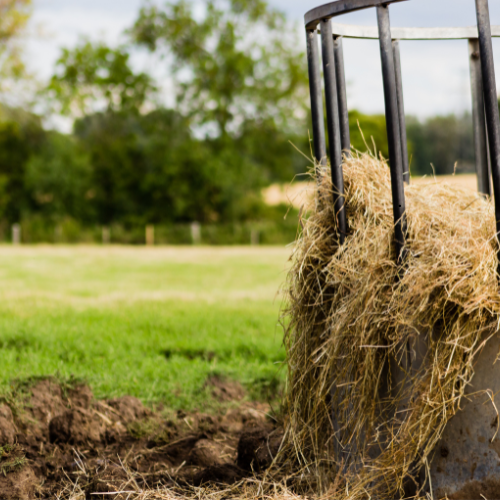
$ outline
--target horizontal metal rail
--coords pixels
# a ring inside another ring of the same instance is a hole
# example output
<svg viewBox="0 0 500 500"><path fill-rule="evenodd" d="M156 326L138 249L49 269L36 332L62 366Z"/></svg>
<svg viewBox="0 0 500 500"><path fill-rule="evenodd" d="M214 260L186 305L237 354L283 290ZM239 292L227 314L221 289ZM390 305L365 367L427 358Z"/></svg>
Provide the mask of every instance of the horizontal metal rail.
<svg viewBox="0 0 500 500"><path fill-rule="evenodd" d="M317 7L306 13L305 18L305 23L306 29L311 30L317 27L317 26L321 21L325 21L337 16L372 7L385 5L408 0L350 0L346 1L337 1Z"/></svg>
<svg viewBox="0 0 500 500"><path fill-rule="evenodd" d="M475 39L479 38L477 25L470 27L432 28L399 28L395 27L391 28L391 35L393 40L448 40ZM341 36L345 38L372 39L379 39L378 28L375 26L364 26L344 24L332 23L332 30L334 37ZM500 26L491 26L492 37L500 37Z"/></svg>

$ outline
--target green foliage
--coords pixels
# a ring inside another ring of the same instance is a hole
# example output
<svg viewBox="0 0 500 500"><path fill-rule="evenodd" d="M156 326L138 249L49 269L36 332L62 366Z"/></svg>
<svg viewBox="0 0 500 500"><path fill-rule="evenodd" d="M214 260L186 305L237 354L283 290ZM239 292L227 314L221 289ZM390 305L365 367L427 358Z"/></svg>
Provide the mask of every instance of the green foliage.
<svg viewBox="0 0 500 500"><path fill-rule="evenodd" d="M142 72L138 73L134 72L130 65L130 54L123 48L113 49L101 43L94 44L88 41L84 41L74 49L63 49L62 54L56 64L56 71L47 90L54 100L60 104L60 111L65 114L85 114L93 111L97 105L104 103L107 110L139 110L146 100L155 92L156 88L150 76Z"/></svg>
<svg viewBox="0 0 500 500"><path fill-rule="evenodd" d="M175 111L160 109L145 115L107 112L89 116L75 123L75 133L85 150L89 153L93 171L93 190L98 222L102 224L121 222L127 225L164 222L238 220L250 216L253 209L261 203L258 191L262 184L261 175L256 165L236 154L233 141L222 144L220 140L202 141L193 138L187 121Z"/></svg>
<svg viewBox="0 0 500 500"><path fill-rule="evenodd" d="M32 13L32 0L3 0L0 4L0 74L2 77L1 90L9 90L6 84L6 80L11 79L17 80L26 76L26 68L22 57L23 53L23 40L26 35L26 28Z"/></svg>
<svg viewBox="0 0 500 500"><path fill-rule="evenodd" d="M428 175L434 172L438 175L452 174L455 170L455 163L461 172L475 172L474 161L474 150L471 114L459 116L453 115L432 117L423 123L411 117L407 121L407 128L408 138L412 145L412 153L411 170L413 175ZM432 162L434 170L430 167Z"/></svg>
<svg viewBox="0 0 500 500"><path fill-rule="evenodd" d="M455 170L455 165L460 172L474 172L474 149L471 114L465 114L461 116L451 115L433 117L422 122L416 118L411 116L407 117L407 132L410 166L412 175L428 175L434 173L438 175L452 174ZM366 115L354 110L349 115L351 142L354 148L360 151L380 152L385 158L389 158L385 115Z"/></svg>
<svg viewBox="0 0 500 500"><path fill-rule="evenodd" d="M238 130L238 124L249 119L272 119L281 125L289 123L307 103L307 79L303 54L297 48L298 44L288 36L289 26L284 16L279 12L270 8L265 0L203 0L204 14L202 18L195 14L194 3L186 0L178 0L162 8L150 5L143 8L131 32L136 42L152 51L160 51L172 58L179 88L178 102L182 110L196 119L197 123L217 125L216 135L224 135Z"/></svg>
<svg viewBox="0 0 500 500"><path fill-rule="evenodd" d="M238 135L234 140L235 154L244 157L258 168L263 180L266 184L276 182L290 182L296 175L305 173L307 166L307 161L297 150L309 155L308 147L307 126L292 132L279 127L273 119L249 120L244 122Z"/></svg>
<svg viewBox="0 0 500 500"><path fill-rule="evenodd" d="M91 182L92 168L88 155L73 137L68 136L54 132L48 132L38 152L30 158L26 166L25 179L25 188L32 196L32 211L49 220L54 220L70 217L84 222L93 220L93 211L92 202L94 195Z"/></svg>
<svg viewBox="0 0 500 500"><path fill-rule="evenodd" d="M19 222L21 214L29 205L29 195L26 189L25 180L27 165L31 155L39 151L45 135L39 118L29 113L19 110L12 109L2 106L0 110L0 219L6 220L10 223Z"/></svg>
<svg viewBox="0 0 500 500"><path fill-rule="evenodd" d="M381 153L387 159L389 156L385 115L367 115L354 110L349 113L349 125L352 145L357 151L365 152L369 150L374 154Z"/></svg>

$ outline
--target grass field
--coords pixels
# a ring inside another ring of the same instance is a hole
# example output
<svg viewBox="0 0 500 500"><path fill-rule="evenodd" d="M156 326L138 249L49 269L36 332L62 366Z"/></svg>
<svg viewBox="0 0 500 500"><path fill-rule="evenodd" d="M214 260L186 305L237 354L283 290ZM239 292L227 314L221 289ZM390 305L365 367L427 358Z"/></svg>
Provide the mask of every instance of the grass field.
<svg viewBox="0 0 500 500"><path fill-rule="evenodd" d="M0 390L6 391L15 379L52 375L65 379L72 377L86 379L97 397L111 397L129 394L150 402L161 401L174 408L192 409L208 405L210 398L204 384L210 375L220 375L241 381L253 395L265 397L267 391L272 393L283 376L282 330L278 324L281 301L277 291L285 279L289 248L215 248L178 247L174 248L104 247L4 247L0 248Z"/></svg>

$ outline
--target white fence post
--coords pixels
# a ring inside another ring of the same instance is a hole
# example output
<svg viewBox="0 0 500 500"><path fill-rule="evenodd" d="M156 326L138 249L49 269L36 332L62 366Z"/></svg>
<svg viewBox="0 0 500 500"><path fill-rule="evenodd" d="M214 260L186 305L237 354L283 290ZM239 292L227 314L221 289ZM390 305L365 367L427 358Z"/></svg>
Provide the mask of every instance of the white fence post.
<svg viewBox="0 0 500 500"><path fill-rule="evenodd" d="M251 232L251 244L252 246L256 246L259 245L260 241L260 233L258 230L254 229L252 229Z"/></svg>
<svg viewBox="0 0 500 500"><path fill-rule="evenodd" d="M195 246L201 243L201 226L199 222L193 222L191 225L191 232L192 242Z"/></svg>
<svg viewBox="0 0 500 500"><path fill-rule="evenodd" d="M12 244L15 245L20 245L21 243L21 225L18 223L16 223L12 225Z"/></svg>
<svg viewBox="0 0 500 500"><path fill-rule="evenodd" d="M105 245L109 244L111 239L110 228L107 226L103 226L102 229L102 244Z"/></svg>
<svg viewBox="0 0 500 500"><path fill-rule="evenodd" d="M145 235L146 245L149 246L154 246L155 242L155 229L154 225L147 225L146 228Z"/></svg>
<svg viewBox="0 0 500 500"><path fill-rule="evenodd" d="M54 233L55 243L59 243L61 242L63 233L62 228L60 224L57 224L55 228Z"/></svg>

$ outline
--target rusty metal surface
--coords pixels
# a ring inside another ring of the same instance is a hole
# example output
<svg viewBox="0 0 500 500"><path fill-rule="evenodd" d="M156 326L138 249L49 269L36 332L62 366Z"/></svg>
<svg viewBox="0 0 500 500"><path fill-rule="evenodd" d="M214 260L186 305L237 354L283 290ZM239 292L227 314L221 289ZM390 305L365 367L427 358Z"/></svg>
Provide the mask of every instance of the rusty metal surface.
<svg viewBox="0 0 500 500"><path fill-rule="evenodd" d="M444 498L447 494L450 500L484 498L491 499L500 499L500 435L497 434L499 423L498 415L492 400L500 391L500 361L495 363L500 349L500 334L490 340L478 357L475 367L475 374L471 384L466 390L466 396L463 400L460 411L449 421L442 438L434 451L434 456L431 466L431 483L435 498Z"/></svg>

